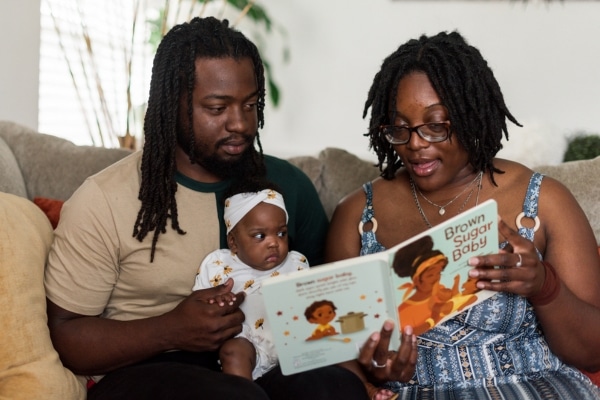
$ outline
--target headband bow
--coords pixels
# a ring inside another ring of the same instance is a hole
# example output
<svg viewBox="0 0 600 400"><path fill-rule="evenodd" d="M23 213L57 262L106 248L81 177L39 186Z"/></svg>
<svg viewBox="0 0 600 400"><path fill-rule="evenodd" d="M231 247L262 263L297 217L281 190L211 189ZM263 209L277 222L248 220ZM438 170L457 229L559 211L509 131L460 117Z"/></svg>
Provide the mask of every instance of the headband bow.
<svg viewBox="0 0 600 400"><path fill-rule="evenodd" d="M262 202L274 205L284 210L286 217L286 224L288 220L288 215L282 195L276 191L271 189L266 189L259 192L250 192L237 194L226 199L225 204L224 219L228 234L242 218L256 206Z"/></svg>

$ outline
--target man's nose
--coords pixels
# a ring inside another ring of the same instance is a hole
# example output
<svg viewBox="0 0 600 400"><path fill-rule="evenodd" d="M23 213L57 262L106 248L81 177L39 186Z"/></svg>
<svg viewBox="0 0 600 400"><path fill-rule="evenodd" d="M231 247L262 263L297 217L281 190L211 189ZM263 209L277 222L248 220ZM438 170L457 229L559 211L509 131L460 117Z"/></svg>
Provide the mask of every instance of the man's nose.
<svg viewBox="0 0 600 400"><path fill-rule="evenodd" d="M243 133L247 131L249 127L250 121L250 115L246 112L240 107L232 107L227 121L226 127L229 132L236 132Z"/></svg>

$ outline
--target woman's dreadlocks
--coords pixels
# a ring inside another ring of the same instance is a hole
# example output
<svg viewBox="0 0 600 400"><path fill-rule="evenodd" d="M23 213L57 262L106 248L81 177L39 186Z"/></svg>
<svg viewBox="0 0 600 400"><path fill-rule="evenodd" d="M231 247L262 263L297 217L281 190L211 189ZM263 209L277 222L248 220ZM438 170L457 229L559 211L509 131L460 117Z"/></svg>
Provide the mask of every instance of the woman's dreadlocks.
<svg viewBox="0 0 600 400"><path fill-rule="evenodd" d="M493 182L493 174L504 172L494 167L493 158L502 147L501 141L503 133L508 141L506 118L517 125L521 126L507 108L500 87L486 61L475 47L469 45L458 32L447 33L443 32L431 37L423 35L418 39L413 39L402 45L393 53L385 59L379 72L375 76L363 112L363 119L371 107L371 117L369 125L369 132L364 135L370 137L370 147L376 152L381 176L387 179L393 179L397 170L404 165L391 145L380 131L380 126L390 124L393 119L396 108L396 94L400 80L409 73L417 71L425 73L444 105L448 110L452 128L450 138L454 133L469 155L469 161L477 171L483 171L487 169Z"/></svg>
<svg viewBox="0 0 600 400"><path fill-rule="evenodd" d="M138 198L142 202L134 225L133 236L142 241L150 231L154 231L150 260L153 261L159 235L166 232L167 219L171 218L171 227L180 234L185 234L179 223L175 195L177 184L175 179L176 167L175 159L178 129L187 129L190 139L189 156L193 163L194 157L195 139L193 130L192 95L195 83L195 61L199 58L250 58L253 64L258 90L258 102L257 107L258 127L262 128L264 124L265 84L263 63L255 45L241 33L229 27L228 20L221 21L212 17L192 19L189 23L183 23L172 28L162 40L159 46L154 60L148 105L144 123L145 141L143 151L141 170L141 184ZM253 162L252 168L248 171L249 175L264 175L262 147L257 133L256 137L259 150L251 147ZM187 121L179 121L181 99L187 99Z"/></svg>

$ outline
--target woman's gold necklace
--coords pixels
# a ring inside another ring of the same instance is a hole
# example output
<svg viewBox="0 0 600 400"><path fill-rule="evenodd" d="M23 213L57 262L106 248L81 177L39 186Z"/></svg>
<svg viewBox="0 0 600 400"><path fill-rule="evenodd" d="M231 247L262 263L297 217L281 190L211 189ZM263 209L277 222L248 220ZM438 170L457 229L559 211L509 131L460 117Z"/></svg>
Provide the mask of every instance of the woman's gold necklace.
<svg viewBox="0 0 600 400"><path fill-rule="evenodd" d="M424 221L427 226L431 228L432 226L424 212L417 196L417 190L421 196L431 204L439 208L443 208L447 207L465 192L474 182L478 181L477 188L476 205L478 205L480 192L482 185L482 176L483 172L480 172L470 184L457 196L444 206L442 207L430 201L423 195L415 184L413 180L409 176L409 181L413 198L420 214ZM467 197L460 207L457 214L460 214L470 199L475 189L476 188L472 188ZM446 214L444 209L443 213L441 209L440 209L439 214L442 215Z"/></svg>

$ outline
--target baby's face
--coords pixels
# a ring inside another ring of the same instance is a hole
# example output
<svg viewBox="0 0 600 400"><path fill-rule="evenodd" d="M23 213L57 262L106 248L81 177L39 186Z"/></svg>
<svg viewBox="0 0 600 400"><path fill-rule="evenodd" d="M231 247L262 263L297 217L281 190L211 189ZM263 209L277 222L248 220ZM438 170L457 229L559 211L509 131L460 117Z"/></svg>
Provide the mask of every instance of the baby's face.
<svg viewBox="0 0 600 400"><path fill-rule="evenodd" d="M266 203L259 203L240 220L229 235L228 242L230 249L235 252L241 261L257 270L270 270L283 262L288 254L288 245L286 216L284 211L277 206Z"/></svg>

